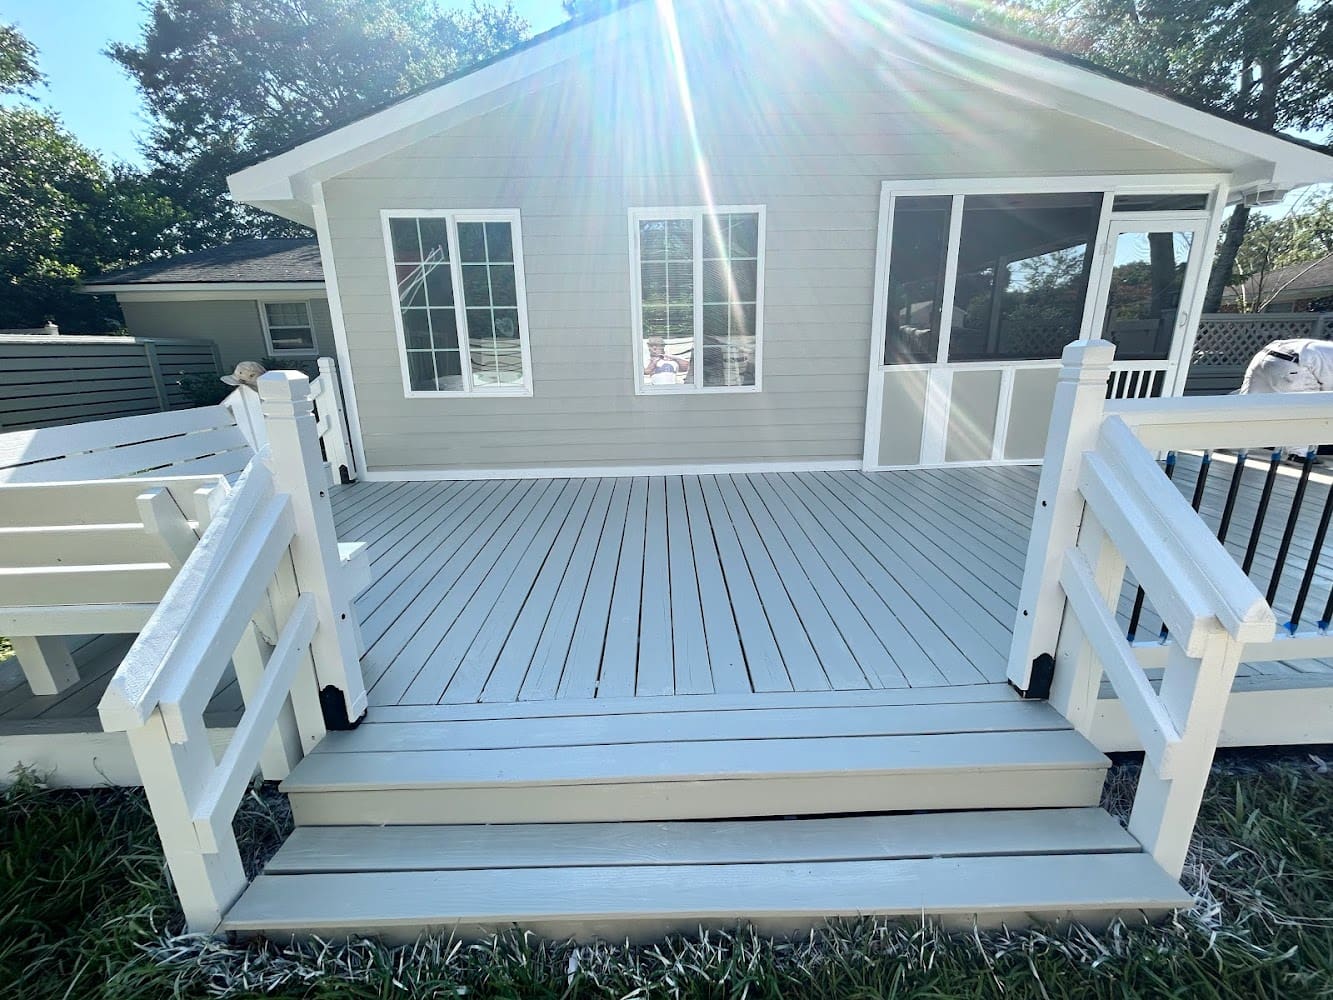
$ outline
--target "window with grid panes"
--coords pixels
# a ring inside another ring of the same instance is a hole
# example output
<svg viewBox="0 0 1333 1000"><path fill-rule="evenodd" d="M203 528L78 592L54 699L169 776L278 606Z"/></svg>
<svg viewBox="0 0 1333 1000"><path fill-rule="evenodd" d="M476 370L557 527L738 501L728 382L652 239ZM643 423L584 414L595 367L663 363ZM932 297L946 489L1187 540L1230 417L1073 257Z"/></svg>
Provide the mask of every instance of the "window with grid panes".
<svg viewBox="0 0 1333 1000"><path fill-rule="evenodd" d="M697 210L646 210L636 213L636 247L638 262L638 390L644 392L753 390L758 387L760 333L762 212L758 209L709 211Z"/></svg>
<svg viewBox="0 0 1333 1000"><path fill-rule="evenodd" d="M525 393L530 386L521 295L522 281L516 236L517 218L480 218L464 213L437 213L429 215L386 215L407 388L412 393Z"/></svg>
<svg viewBox="0 0 1333 1000"><path fill-rule="evenodd" d="M313 354L316 350L315 338L310 318L308 303L301 301L263 303L264 325L270 354L275 357L297 354Z"/></svg>

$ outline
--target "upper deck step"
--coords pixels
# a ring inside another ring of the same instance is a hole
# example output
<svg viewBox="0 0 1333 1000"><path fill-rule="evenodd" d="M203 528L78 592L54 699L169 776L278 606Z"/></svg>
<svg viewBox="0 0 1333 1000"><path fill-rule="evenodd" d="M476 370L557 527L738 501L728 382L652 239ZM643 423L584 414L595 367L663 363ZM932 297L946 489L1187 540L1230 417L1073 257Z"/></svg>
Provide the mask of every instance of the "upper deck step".
<svg viewBox="0 0 1333 1000"><path fill-rule="evenodd" d="M651 937L670 931L749 921L770 932L800 932L833 917L927 914L963 921L1020 923L1069 916L1100 923L1116 915L1159 915L1190 900L1113 819L1099 808L742 822L576 824L511 826L299 828L228 915L224 930L322 935L371 934L407 940L428 929L473 937L514 925L552 937Z"/></svg>
<svg viewBox="0 0 1333 1000"><path fill-rule="evenodd" d="M1095 805L1108 760L1045 704L1001 703L751 710L413 723L369 722L354 732L332 734L283 782L300 825L359 824L369 815L384 823L506 823L684 819L859 812Z"/></svg>

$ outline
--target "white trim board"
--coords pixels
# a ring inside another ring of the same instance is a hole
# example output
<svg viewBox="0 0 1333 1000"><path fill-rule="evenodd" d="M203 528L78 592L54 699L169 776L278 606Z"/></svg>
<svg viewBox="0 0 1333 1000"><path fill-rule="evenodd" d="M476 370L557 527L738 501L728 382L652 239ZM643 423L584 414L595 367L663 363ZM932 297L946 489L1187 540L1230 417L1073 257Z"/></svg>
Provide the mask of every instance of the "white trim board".
<svg viewBox="0 0 1333 1000"><path fill-rule="evenodd" d="M86 286L78 291L90 295L115 294L123 301L188 301L230 299L253 299L263 295L288 295L294 298L307 297L313 293L324 293L326 289L325 281L293 282L192 282L111 284Z"/></svg>
<svg viewBox="0 0 1333 1000"><path fill-rule="evenodd" d="M956 76L979 77L994 91L1065 112L1235 172L1235 188L1296 187L1333 178L1333 157L1266 133L1195 109L1145 89L955 24L891 0L872 0L857 10L867 32L884 31L883 25L892 24L893 41L901 43L898 57ZM235 199L308 221L314 184L378 159L446 128L494 109L498 102L486 99L507 88L539 87L538 75L569 64L582 74L590 73L598 51L607 51L629 34L674 32L677 26L658 23L664 18L690 14L703 0L678 0L674 3L633 3L605 16L554 31L506 56L231 175L228 185ZM754 1L754 18L774 18L772 6ZM734 8L730 23L746 24L751 13ZM807 17L799 7L787 17Z"/></svg>
<svg viewBox="0 0 1333 1000"><path fill-rule="evenodd" d="M570 478L577 479L594 478L693 475L713 475L783 472L856 471L862 467L858 459L798 463L772 462L624 466L538 467L489 469L369 469L360 478L366 482L403 482Z"/></svg>

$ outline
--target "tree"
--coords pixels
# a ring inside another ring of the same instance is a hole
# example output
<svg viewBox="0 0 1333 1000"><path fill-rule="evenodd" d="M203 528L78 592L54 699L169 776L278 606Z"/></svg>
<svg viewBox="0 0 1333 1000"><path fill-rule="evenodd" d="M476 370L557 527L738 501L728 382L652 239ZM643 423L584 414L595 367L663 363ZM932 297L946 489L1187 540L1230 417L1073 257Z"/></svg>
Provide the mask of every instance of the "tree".
<svg viewBox="0 0 1333 1000"><path fill-rule="evenodd" d="M146 153L155 179L190 213L193 222L179 234L182 245L196 247L249 235L274 235L292 231L289 223L232 203L226 196L225 175L317 130L330 128L512 46L526 37L528 23L515 13L509 0L498 6L476 0L467 11L441 11L434 0L155 0L143 37L137 44L114 44L108 52L135 79L155 121Z"/></svg>
<svg viewBox="0 0 1333 1000"><path fill-rule="evenodd" d="M1266 131L1328 132L1333 124L1333 5L1323 0L1005 0L981 16L1035 36L1066 51ZM1204 311L1217 311L1247 229L1251 209L1239 204L1230 215L1209 279Z"/></svg>
<svg viewBox="0 0 1333 1000"><path fill-rule="evenodd" d="M36 60L37 52L35 46L13 25L0 24L0 94L25 93L32 87L41 82L42 78L37 68Z"/></svg>
<svg viewBox="0 0 1333 1000"><path fill-rule="evenodd" d="M1333 193L1321 197L1307 196L1299 200L1282 216L1252 215L1243 244L1237 256L1231 282L1238 312L1260 312L1273 302L1278 295L1311 268L1333 256ZM1280 277L1273 272L1284 271Z"/></svg>
<svg viewBox="0 0 1333 1000"><path fill-rule="evenodd" d="M0 327L36 328L50 319L76 332L100 332L120 326L120 311L113 301L77 294L79 283L85 277L141 259L162 248L162 233L175 222L177 210L144 178L125 167L110 168L80 143L46 109L22 105L0 107ZM34 47L16 29L0 25L0 92L18 93L40 82Z"/></svg>

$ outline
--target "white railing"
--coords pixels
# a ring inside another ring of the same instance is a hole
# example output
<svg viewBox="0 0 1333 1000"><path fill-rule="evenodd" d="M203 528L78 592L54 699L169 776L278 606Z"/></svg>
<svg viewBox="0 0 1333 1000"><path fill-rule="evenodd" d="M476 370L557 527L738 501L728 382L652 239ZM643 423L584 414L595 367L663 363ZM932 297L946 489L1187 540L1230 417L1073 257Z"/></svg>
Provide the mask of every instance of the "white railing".
<svg viewBox="0 0 1333 1000"><path fill-rule="evenodd" d="M1169 393L1173 365L1167 361L1119 361L1111 364L1107 394L1109 399L1139 399L1156 398Z"/></svg>
<svg viewBox="0 0 1333 1000"><path fill-rule="evenodd" d="M98 708L105 730L127 732L188 924L194 931L212 931L247 884L231 826L234 814L257 766L269 779L279 779L323 737L331 701L341 695L337 716L356 720L365 711L365 692L359 666L360 641L351 607L352 588L335 537L307 379L296 372L266 374L259 383L268 444L227 491L218 490L202 535L111 681ZM202 715L231 663L246 705L235 734L220 759L214 759Z"/></svg>
<svg viewBox="0 0 1333 1000"><path fill-rule="evenodd" d="M1128 827L1169 873L1180 874L1216 746L1231 685L1246 648L1274 642L1277 620L1264 598L1156 464L1154 454L1171 448L1252 447L1284 440L1333 439L1333 400L1320 395L1106 400L1107 377L1113 366L1114 346L1101 340L1069 344L1064 353L1011 650L1009 678L1022 692L1041 694L1048 683L1050 701L1086 736L1090 732L1103 673L1110 680L1145 750L1145 762ZM1154 689L1115 615L1127 569L1137 579L1168 628L1161 685Z"/></svg>
<svg viewBox="0 0 1333 1000"><path fill-rule="evenodd" d="M320 374L310 381L310 398L313 404L319 445L329 484L353 482L357 477L341 389L334 359L323 357L316 361ZM253 450L257 452L267 444L267 437L258 393L242 386L228 395L221 405L227 409Z"/></svg>

